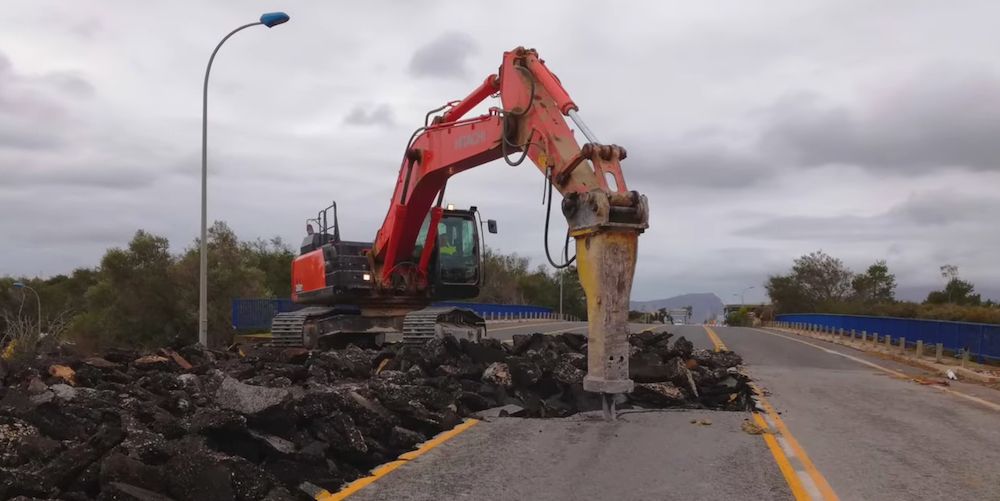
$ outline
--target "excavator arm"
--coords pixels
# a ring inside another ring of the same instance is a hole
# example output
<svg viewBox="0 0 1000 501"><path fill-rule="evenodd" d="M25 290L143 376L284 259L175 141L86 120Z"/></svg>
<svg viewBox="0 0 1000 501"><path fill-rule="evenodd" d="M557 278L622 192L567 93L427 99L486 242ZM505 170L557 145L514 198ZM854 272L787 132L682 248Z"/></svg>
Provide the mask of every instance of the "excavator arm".
<svg viewBox="0 0 1000 501"><path fill-rule="evenodd" d="M635 267L638 235L648 226L647 197L628 190L619 164L627 154L621 146L601 144L577 115L578 108L558 80L533 49L518 48L505 54L497 75L491 75L476 89L415 133L406 150L388 212L369 255L376 286L386 291L404 286L426 288L428 268L437 231L427 231L418 263L412 257L421 225L430 214L430 228L435 228L442 215L441 204L449 177L463 171L505 157L514 165L528 157L563 197L562 210L576 244L577 270L587 299L589 365L584 389L605 394L628 392L633 388L628 376L627 321L630 291ZM486 114L472 118L463 117L485 99L498 93L502 108L491 108ZM564 117L570 117L588 140L581 148Z"/></svg>

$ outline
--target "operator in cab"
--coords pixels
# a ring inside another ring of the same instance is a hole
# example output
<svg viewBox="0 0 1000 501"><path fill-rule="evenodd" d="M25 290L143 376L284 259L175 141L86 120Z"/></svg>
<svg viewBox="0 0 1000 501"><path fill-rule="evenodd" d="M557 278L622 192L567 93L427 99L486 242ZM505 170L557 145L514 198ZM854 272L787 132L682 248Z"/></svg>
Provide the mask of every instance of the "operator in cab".
<svg viewBox="0 0 1000 501"><path fill-rule="evenodd" d="M454 255L457 251L456 247L447 233L441 233L438 238L439 244L439 253L443 255Z"/></svg>

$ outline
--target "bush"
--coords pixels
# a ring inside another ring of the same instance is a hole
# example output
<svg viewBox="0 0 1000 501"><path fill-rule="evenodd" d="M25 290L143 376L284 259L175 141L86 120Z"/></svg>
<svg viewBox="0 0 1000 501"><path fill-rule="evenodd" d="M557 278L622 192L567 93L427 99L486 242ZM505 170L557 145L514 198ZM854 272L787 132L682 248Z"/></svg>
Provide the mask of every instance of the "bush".
<svg viewBox="0 0 1000 501"><path fill-rule="evenodd" d="M37 323L32 319L22 316L14 316L3 312L4 328L0 337L0 356L11 370L16 370L35 357L39 340Z"/></svg>

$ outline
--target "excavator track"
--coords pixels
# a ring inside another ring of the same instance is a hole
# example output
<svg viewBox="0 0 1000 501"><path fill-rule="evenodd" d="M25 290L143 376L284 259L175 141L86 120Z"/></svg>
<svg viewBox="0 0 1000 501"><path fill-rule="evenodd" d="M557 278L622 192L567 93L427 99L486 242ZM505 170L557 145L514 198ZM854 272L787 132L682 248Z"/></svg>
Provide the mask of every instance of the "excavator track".
<svg viewBox="0 0 1000 501"><path fill-rule="evenodd" d="M307 307L295 311L279 313L273 318L271 327L272 339L272 344L276 346L297 347L306 346L310 344L305 338L305 330L306 324L310 319L327 315L336 309L329 307Z"/></svg>
<svg viewBox="0 0 1000 501"><path fill-rule="evenodd" d="M477 314L471 310L455 307L430 307L408 313L404 318L403 325L403 342L410 344L421 344L432 338L443 335L450 335L476 342L486 336L486 328L485 321Z"/></svg>

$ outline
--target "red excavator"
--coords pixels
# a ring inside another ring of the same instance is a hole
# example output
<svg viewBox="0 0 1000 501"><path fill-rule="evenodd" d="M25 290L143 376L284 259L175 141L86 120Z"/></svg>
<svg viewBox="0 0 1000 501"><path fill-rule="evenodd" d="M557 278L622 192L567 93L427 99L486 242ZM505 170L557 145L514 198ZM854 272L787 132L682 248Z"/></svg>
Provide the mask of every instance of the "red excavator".
<svg viewBox="0 0 1000 501"><path fill-rule="evenodd" d="M484 319L468 309L431 307L433 301L477 297L483 278L481 223L476 207L465 210L441 207L449 177L500 158L514 166L529 158L547 179L549 209L545 222L547 257L557 267L569 266L568 248L563 248L564 263L554 263L548 249L547 234L553 187L563 196L561 207L570 229L565 244L574 238L579 279L587 298L589 368L584 384L586 390L608 394L628 392L633 386L628 377L627 316L639 235L648 225L647 197L628 190L619 163L627 154L621 146L600 143L577 114L578 108L535 50L520 47L505 53L501 67L468 96L431 111L407 144L388 212L372 243L341 240L336 204L325 209L307 224L308 234L292 267L293 300L308 307L275 316L272 326L274 344L313 347L326 340L384 339L401 333L405 342L419 342L434 336L451 335L475 341L487 335ZM490 96L499 96L500 106L472 119L463 116ZM573 121L588 141L580 148L564 116ZM491 219L487 228L495 234L497 225ZM333 210L332 227L328 217Z"/></svg>

